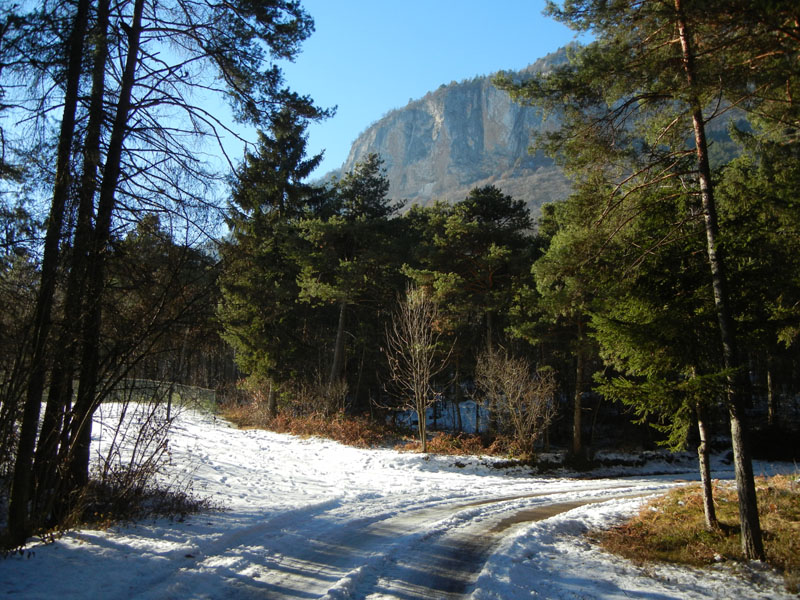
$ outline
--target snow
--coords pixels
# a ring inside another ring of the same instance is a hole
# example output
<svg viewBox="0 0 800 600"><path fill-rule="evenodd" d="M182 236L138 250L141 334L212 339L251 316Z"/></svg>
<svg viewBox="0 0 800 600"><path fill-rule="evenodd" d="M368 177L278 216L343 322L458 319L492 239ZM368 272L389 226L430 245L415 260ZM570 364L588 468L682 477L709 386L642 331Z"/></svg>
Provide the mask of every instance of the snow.
<svg viewBox="0 0 800 600"><path fill-rule="evenodd" d="M648 497L694 477L692 463L664 463L663 468L680 474L645 475L642 467L624 467L625 477L582 478L538 475L525 468L497 469L490 458L428 456L385 449L358 449L315 438L303 438L257 430L241 430L208 414L186 410L176 420L170 438L171 476L192 481L195 493L208 496L225 509L174 520L162 519L105 529L72 531L49 545L32 538L25 552L0 561L0 595L12 598L196 599L263 598L511 598L789 598L778 576L756 563L736 572L725 563L704 571L670 566L639 566L601 551L582 535L588 530L612 525L636 511ZM109 435L98 425L94 449L106 449ZM731 468L717 461L714 477L732 478ZM557 514L534 522L513 523L543 516ZM775 465L755 465L758 473Z"/></svg>
<svg viewBox="0 0 800 600"><path fill-rule="evenodd" d="M745 567L738 578L727 564L708 569L695 569L670 565L635 565L629 561L603 552L581 537L585 532L610 526L622 520L640 507L642 499L612 500L590 508L565 512L550 519L519 530L502 543L482 570L472 597L478 599L519 598L582 599L627 599L631 598L672 599L741 598L758 599L796 597L784 592L782 578L762 565L756 564Z"/></svg>

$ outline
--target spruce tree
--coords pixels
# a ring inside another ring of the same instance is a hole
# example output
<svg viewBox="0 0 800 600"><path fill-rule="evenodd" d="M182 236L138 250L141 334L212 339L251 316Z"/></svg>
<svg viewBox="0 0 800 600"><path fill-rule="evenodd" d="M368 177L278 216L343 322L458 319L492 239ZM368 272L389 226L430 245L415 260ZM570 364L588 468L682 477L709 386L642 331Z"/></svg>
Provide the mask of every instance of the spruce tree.
<svg viewBox="0 0 800 600"><path fill-rule="evenodd" d="M323 156L306 157L305 120L288 108L276 115L268 132L259 134L256 153L247 153L234 178L227 222L230 229L230 238L221 248L223 268L220 280L222 299L217 311L224 328L224 337L235 350L237 364L246 374L269 387L269 410L273 417L277 410L276 391L302 364L302 355L308 348L301 336L303 318L307 318L308 307L297 303L300 290L297 280L301 270L295 259L296 255L306 251L301 239L300 222L323 212L330 197L324 188L306 181Z"/></svg>

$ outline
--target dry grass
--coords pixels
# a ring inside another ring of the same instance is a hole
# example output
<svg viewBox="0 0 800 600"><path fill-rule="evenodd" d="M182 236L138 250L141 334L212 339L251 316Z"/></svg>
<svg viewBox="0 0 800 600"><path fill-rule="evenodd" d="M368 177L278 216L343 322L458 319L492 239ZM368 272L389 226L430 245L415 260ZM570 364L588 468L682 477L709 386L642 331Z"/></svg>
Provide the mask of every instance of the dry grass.
<svg viewBox="0 0 800 600"><path fill-rule="evenodd" d="M344 444L363 448L381 446L397 440L399 434L389 426L376 423L367 417L338 415L330 416L315 414L294 416L282 413L273 418L257 403L245 405L228 405L223 407L221 412L222 416L243 428L260 428L282 433L288 433L302 437L317 436L334 440Z"/></svg>
<svg viewBox="0 0 800 600"><path fill-rule="evenodd" d="M481 436L477 435L463 434L454 434L442 432L438 432L431 435L427 445L427 451L432 454L453 455L479 455L488 453ZM402 445L398 445L396 450L421 452L421 444L417 438Z"/></svg>
<svg viewBox="0 0 800 600"><path fill-rule="evenodd" d="M415 435L400 430L388 424L383 424L365 417L357 417L340 414L329 416L319 413L295 416L283 413L271 418L264 403L252 402L247 404L231 403L220 408L222 416L243 428L259 428L302 436L319 436L357 447L393 447L398 450L408 452L421 452L421 445ZM470 434L456 434L444 432L435 432L429 438L427 451L432 454L455 455L488 455L519 459L529 458L510 436L496 436L492 437Z"/></svg>
<svg viewBox="0 0 800 600"><path fill-rule="evenodd" d="M715 485L714 496L720 528L714 531L705 530L700 486L692 485L675 490L647 504L638 515L626 523L606 531L594 532L593 536L608 550L637 562L670 562L702 567L724 560L739 561L743 559L740 546L736 492L733 487ZM787 589L796 594L800 589L800 478L796 475L757 479L757 489L760 518L768 564L783 572Z"/></svg>
<svg viewBox="0 0 800 600"><path fill-rule="evenodd" d="M447 455L477 455L500 456L511 459L528 460L532 458L511 436L490 436L460 433L456 434L444 432L435 432L428 441L427 448L429 453ZM409 451L421 451L421 445L418 440L414 440L397 447L398 450Z"/></svg>

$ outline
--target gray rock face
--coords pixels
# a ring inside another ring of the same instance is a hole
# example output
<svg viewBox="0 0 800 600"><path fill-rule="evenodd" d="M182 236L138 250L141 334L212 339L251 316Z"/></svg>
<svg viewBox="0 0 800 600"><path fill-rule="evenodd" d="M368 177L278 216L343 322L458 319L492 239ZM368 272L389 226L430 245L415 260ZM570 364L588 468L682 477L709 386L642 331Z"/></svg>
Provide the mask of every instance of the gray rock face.
<svg viewBox="0 0 800 600"><path fill-rule="evenodd" d="M348 172L369 153L377 153L383 158L390 184L389 196L393 199L425 205L437 199L453 202L462 200L473 187L493 184L515 198L525 200L535 214L541 204L564 198L570 190L567 181L552 160L540 154L530 155L528 151L532 132L543 129L542 120L533 109L514 103L508 94L493 87L491 75L443 86L401 109L394 110L365 130L354 142L342 172ZM523 72L544 70L566 59L563 49L536 62Z"/></svg>

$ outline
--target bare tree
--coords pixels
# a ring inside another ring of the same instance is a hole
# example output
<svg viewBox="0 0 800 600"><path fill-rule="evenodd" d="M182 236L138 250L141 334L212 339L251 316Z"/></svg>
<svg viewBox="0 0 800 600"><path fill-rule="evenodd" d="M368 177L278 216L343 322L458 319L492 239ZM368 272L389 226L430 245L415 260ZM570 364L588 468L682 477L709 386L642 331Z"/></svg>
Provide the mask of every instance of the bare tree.
<svg viewBox="0 0 800 600"><path fill-rule="evenodd" d="M555 413L554 396L557 386L553 370L538 370L534 372L529 362L523 358L512 357L502 348L484 352L478 359L475 376L476 387L485 396L494 412L499 426L510 431L523 453L530 456L533 452L535 442L549 424Z"/></svg>
<svg viewBox="0 0 800 600"><path fill-rule="evenodd" d="M386 334L387 345L385 351L389 365L391 378L397 389L406 409L415 410L418 420L418 430L423 453L427 451L426 428L426 410L436 400L432 384L433 378L442 372L448 361L452 348L444 353L439 340L443 332L441 326L441 318L437 304L425 288L413 286L408 286L404 297L399 300L399 305Z"/></svg>
<svg viewBox="0 0 800 600"><path fill-rule="evenodd" d="M16 546L49 520L40 507L51 505L50 498L67 499L88 483L92 418L108 388L103 375L110 365L122 365L127 350L102 338L108 315L109 259L115 239L121 239L145 215L160 214L189 238L198 239L217 207L216 185L223 180L225 165L216 165L205 152L207 141L225 154L224 139L240 138L229 121L264 127L281 107L291 107L310 119L322 116L310 100L286 89L277 60L293 58L314 25L299 3L286 0L241 1L128 0L47 0L21 16L1 7L0 88L12 102L19 120L14 136L24 150L23 138L50 140L52 115L60 114L54 173L48 165L42 185L52 179L53 189L27 357L28 371L8 511L8 546ZM231 117L209 105L213 97L229 100ZM43 420L39 418L44 395L48 399ZM63 294L56 286L66 280ZM10 34L4 24L16 24ZM64 314L61 328L56 315Z"/></svg>

